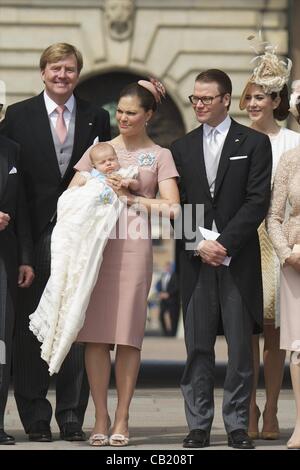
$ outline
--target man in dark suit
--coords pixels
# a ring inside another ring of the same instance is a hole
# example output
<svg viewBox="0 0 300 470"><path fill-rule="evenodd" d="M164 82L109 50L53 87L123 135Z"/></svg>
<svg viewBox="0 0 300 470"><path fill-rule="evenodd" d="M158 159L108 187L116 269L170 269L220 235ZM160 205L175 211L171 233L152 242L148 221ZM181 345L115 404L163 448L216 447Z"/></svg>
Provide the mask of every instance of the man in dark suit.
<svg viewBox="0 0 300 470"><path fill-rule="evenodd" d="M7 435L4 430L4 415L10 380L12 344L17 293L17 286L22 288L29 287L34 277L32 265L32 244L28 214L23 190L20 179L18 160L19 148L17 144L0 135L0 340L1 344L0 365L0 444L15 444L14 436Z"/></svg>
<svg viewBox="0 0 300 470"><path fill-rule="evenodd" d="M21 145L21 163L29 209L34 241L36 278L32 287L23 295L19 297L14 356L14 368L15 396L21 420L30 440L47 442L52 440L50 425L52 410L50 402L46 398L49 382L49 376L46 363L40 359L40 344L28 328L28 317L37 307L50 273L50 239L55 220L57 199L67 187L74 174L73 167L97 137L100 141L110 140L109 114L98 106L85 102L73 95L73 91L78 81L82 65L82 56L74 46L64 43L58 43L48 47L42 54L40 60L41 77L45 85L44 91L39 95L8 107L5 118L0 127L0 131ZM67 440L85 440L82 427L89 391L84 365L83 345L75 344L72 348L56 378L56 419L59 425L61 438Z"/></svg>
<svg viewBox="0 0 300 470"><path fill-rule="evenodd" d="M166 266L165 270L156 285L156 289L159 295L160 301L160 311L159 318L163 334L166 336L176 336L178 324L180 308L179 295L179 291L176 271L173 268L172 263L168 262Z"/></svg>
<svg viewBox="0 0 300 470"><path fill-rule="evenodd" d="M171 148L180 176L181 202L193 206L191 220L184 225L184 249L181 254L182 293L187 360L181 386L185 401L186 416L190 431L183 443L184 447L208 447L214 411L213 394L215 355L214 346L217 334L223 330L228 346L228 367L224 385L223 418L228 437L228 445L239 449L249 449L255 447L247 435L248 421L248 412L252 383L252 358L251 337L254 331L260 331L262 326L262 286L259 247L257 229L266 214L269 205L272 158L270 142L266 136L239 124L229 117L228 110L230 104L232 87L230 78L220 70L212 69L199 74L196 79L193 94L189 97L197 118L202 125L174 143ZM219 234L216 239L200 239L199 225ZM201 205L203 209L203 220L197 220L197 213L201 215ZM194 231L194 239L190 237Z"/></svg>

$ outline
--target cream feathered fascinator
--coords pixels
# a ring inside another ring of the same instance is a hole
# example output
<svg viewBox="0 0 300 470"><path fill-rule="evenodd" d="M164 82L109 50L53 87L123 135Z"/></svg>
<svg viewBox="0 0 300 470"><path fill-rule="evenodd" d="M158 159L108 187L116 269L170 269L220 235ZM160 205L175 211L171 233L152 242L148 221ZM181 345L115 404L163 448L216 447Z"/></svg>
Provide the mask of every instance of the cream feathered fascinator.
<svg viewBox="0 0 300 470"><path fill-rule="evenodd" d="M300 123L300 113L299 109L300 105L300 80L295 80L292 84L292 92L290 96L290 100L289 105L290 103L290 110L289 108L290 113L294 116L299 123ZM298 104L298 108L297 110L297 106Z"/></svg>
<svg viewBox="0 0 300 470"><path fill-rule="evenodd" d="M244 109L246 107L245 98L249 84L255 84L261 86L265 94L279 93L288 82L292 65L292 61L288 58L284 60L279 60L277 53L277 46L272 45L269 43L261 40L261 35L258 39L254 36L250 36L248 39L251 43L251 47L258 55L250 61L256 63L253 73L247 83L242 95L240 102L240 109ZM261 53L258 51L264 51Z"/></svg>

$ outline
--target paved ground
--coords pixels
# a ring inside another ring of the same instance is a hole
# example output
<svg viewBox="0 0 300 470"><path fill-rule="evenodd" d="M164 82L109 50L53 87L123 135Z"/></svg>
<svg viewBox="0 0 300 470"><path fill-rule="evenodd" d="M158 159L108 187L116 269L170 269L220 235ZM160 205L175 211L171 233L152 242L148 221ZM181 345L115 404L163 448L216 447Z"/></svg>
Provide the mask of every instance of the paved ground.
<svg viewBox="0 0 300 470"><path fill-rule="evenodd" d="M172 383L174 376L171 377L169 387L163 379L167 370L172 368L176 371L183 363L185 354L183 340L157 337L147 337L144 344L143 357L144 374L152 373L152 386L145 387L145 376L136 392L131 406L130 427L131 438L130 446L124 450L138 452L144 450L171 450L176 451L182 450L181 443L187 431L184 413L182 396L176 384ZM70 443L59 440L58 428L53 419L52 426L55 440L51 443L29 443L27 437L24 433L17 413L14 400L11 391L8 402L6 416L6 430L16 437L17 442L16 446L1 446L1 450L46 450L62 449L69 450L100 450L89 447L86 442ZM295 415L295 407L291 390L285 388L280 395L278 416L282 432L280 441L256 441L257 449L264 450L285 449L285 444L291 434ZM216 411L209 450L228 450L221 414L222 389L218 388L215 393ZM85 419L84 428L88 434L93 426L94 414L92 401L90 400ZM224 341L219 341L216 348L220 368L220 361L225 361L226 349ZM109 396L109 407L111 416L113 416L116 400L115 390L110 389ZM264 393L261 389L258 394L258 404L263 408ZM54 403L54 392L52 389L49 393L49 399ZM107 448L108 452L115 452L116 448ZM175 377L181 377L177 370Z"/></svg>
<svg viewBox="0 0 300 470"><path fill-rule="evenodd" d="M126 450L131 451L162 449L160 450L182 450L181 442L187 432L182 399L179 389L156 389L137 389L131 408L130 427L131 438L130 445ZM10 395L7 407L6 430L16 437L17 442L16 446L2 446L1 450L7 450L11 449L18 450L47 450L51 449L68 450L96 450L89 446L87 442L71 443L59 440L58 428L53 419L52 426L55 440L51 443L30 443L23 431L17 414L13 397ZM295 413L294 402L290 391L283 391L280 398L278 415L282 431L281 439L277 441L268 441L256 440L257 449L264 450L285 449L285 444L291 434ZM221 409L222 389L217 389L215 394L216 408L215 418L211 436L211 445L209 450L216 450L227 449L226 437L221 416ZM93 426L94 414L93 406L90 400L85 419L84 428L88 434ZM109 404L110 414L112 417L116 401L115 391L111 390L109 394ZM54 392L50 391L49 396L50 400L54 403ZM263 402L263 394L259 391L259 404ZM101 450L116 450L111 448L105 448Z"/></svg>

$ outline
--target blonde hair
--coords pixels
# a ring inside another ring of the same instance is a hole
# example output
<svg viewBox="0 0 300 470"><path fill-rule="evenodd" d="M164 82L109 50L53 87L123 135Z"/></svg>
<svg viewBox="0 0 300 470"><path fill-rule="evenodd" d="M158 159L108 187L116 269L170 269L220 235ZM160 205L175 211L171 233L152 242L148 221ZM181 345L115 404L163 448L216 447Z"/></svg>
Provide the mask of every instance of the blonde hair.
<svg viewBox="0 0 300 470"><path fill-rule="evenodd" d="M74 46L70 44L66 43L55 43L46 48L43 52L40 58L40 69L41 71L45 70L47 63L52 63L57 62L63 59L68 56L73 55L75 56L77 62L78 76L83 66L83 60L81 52Z"/></svg>

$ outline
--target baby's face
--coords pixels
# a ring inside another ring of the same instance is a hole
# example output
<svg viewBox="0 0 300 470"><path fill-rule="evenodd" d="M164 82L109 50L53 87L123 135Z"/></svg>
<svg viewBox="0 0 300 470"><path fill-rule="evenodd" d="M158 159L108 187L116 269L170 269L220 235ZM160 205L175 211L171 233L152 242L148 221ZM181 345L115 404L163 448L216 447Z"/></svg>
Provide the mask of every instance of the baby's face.
<svg viewBox="0 0 300 470"><path fill-rule="evenodd" d="M101 153L101 155L99 151L99 154L93 157L92 160L94 168L100 172L106 174L110 173L119 169L120 167L116 154L111 152L109 153Z"/></svg>

